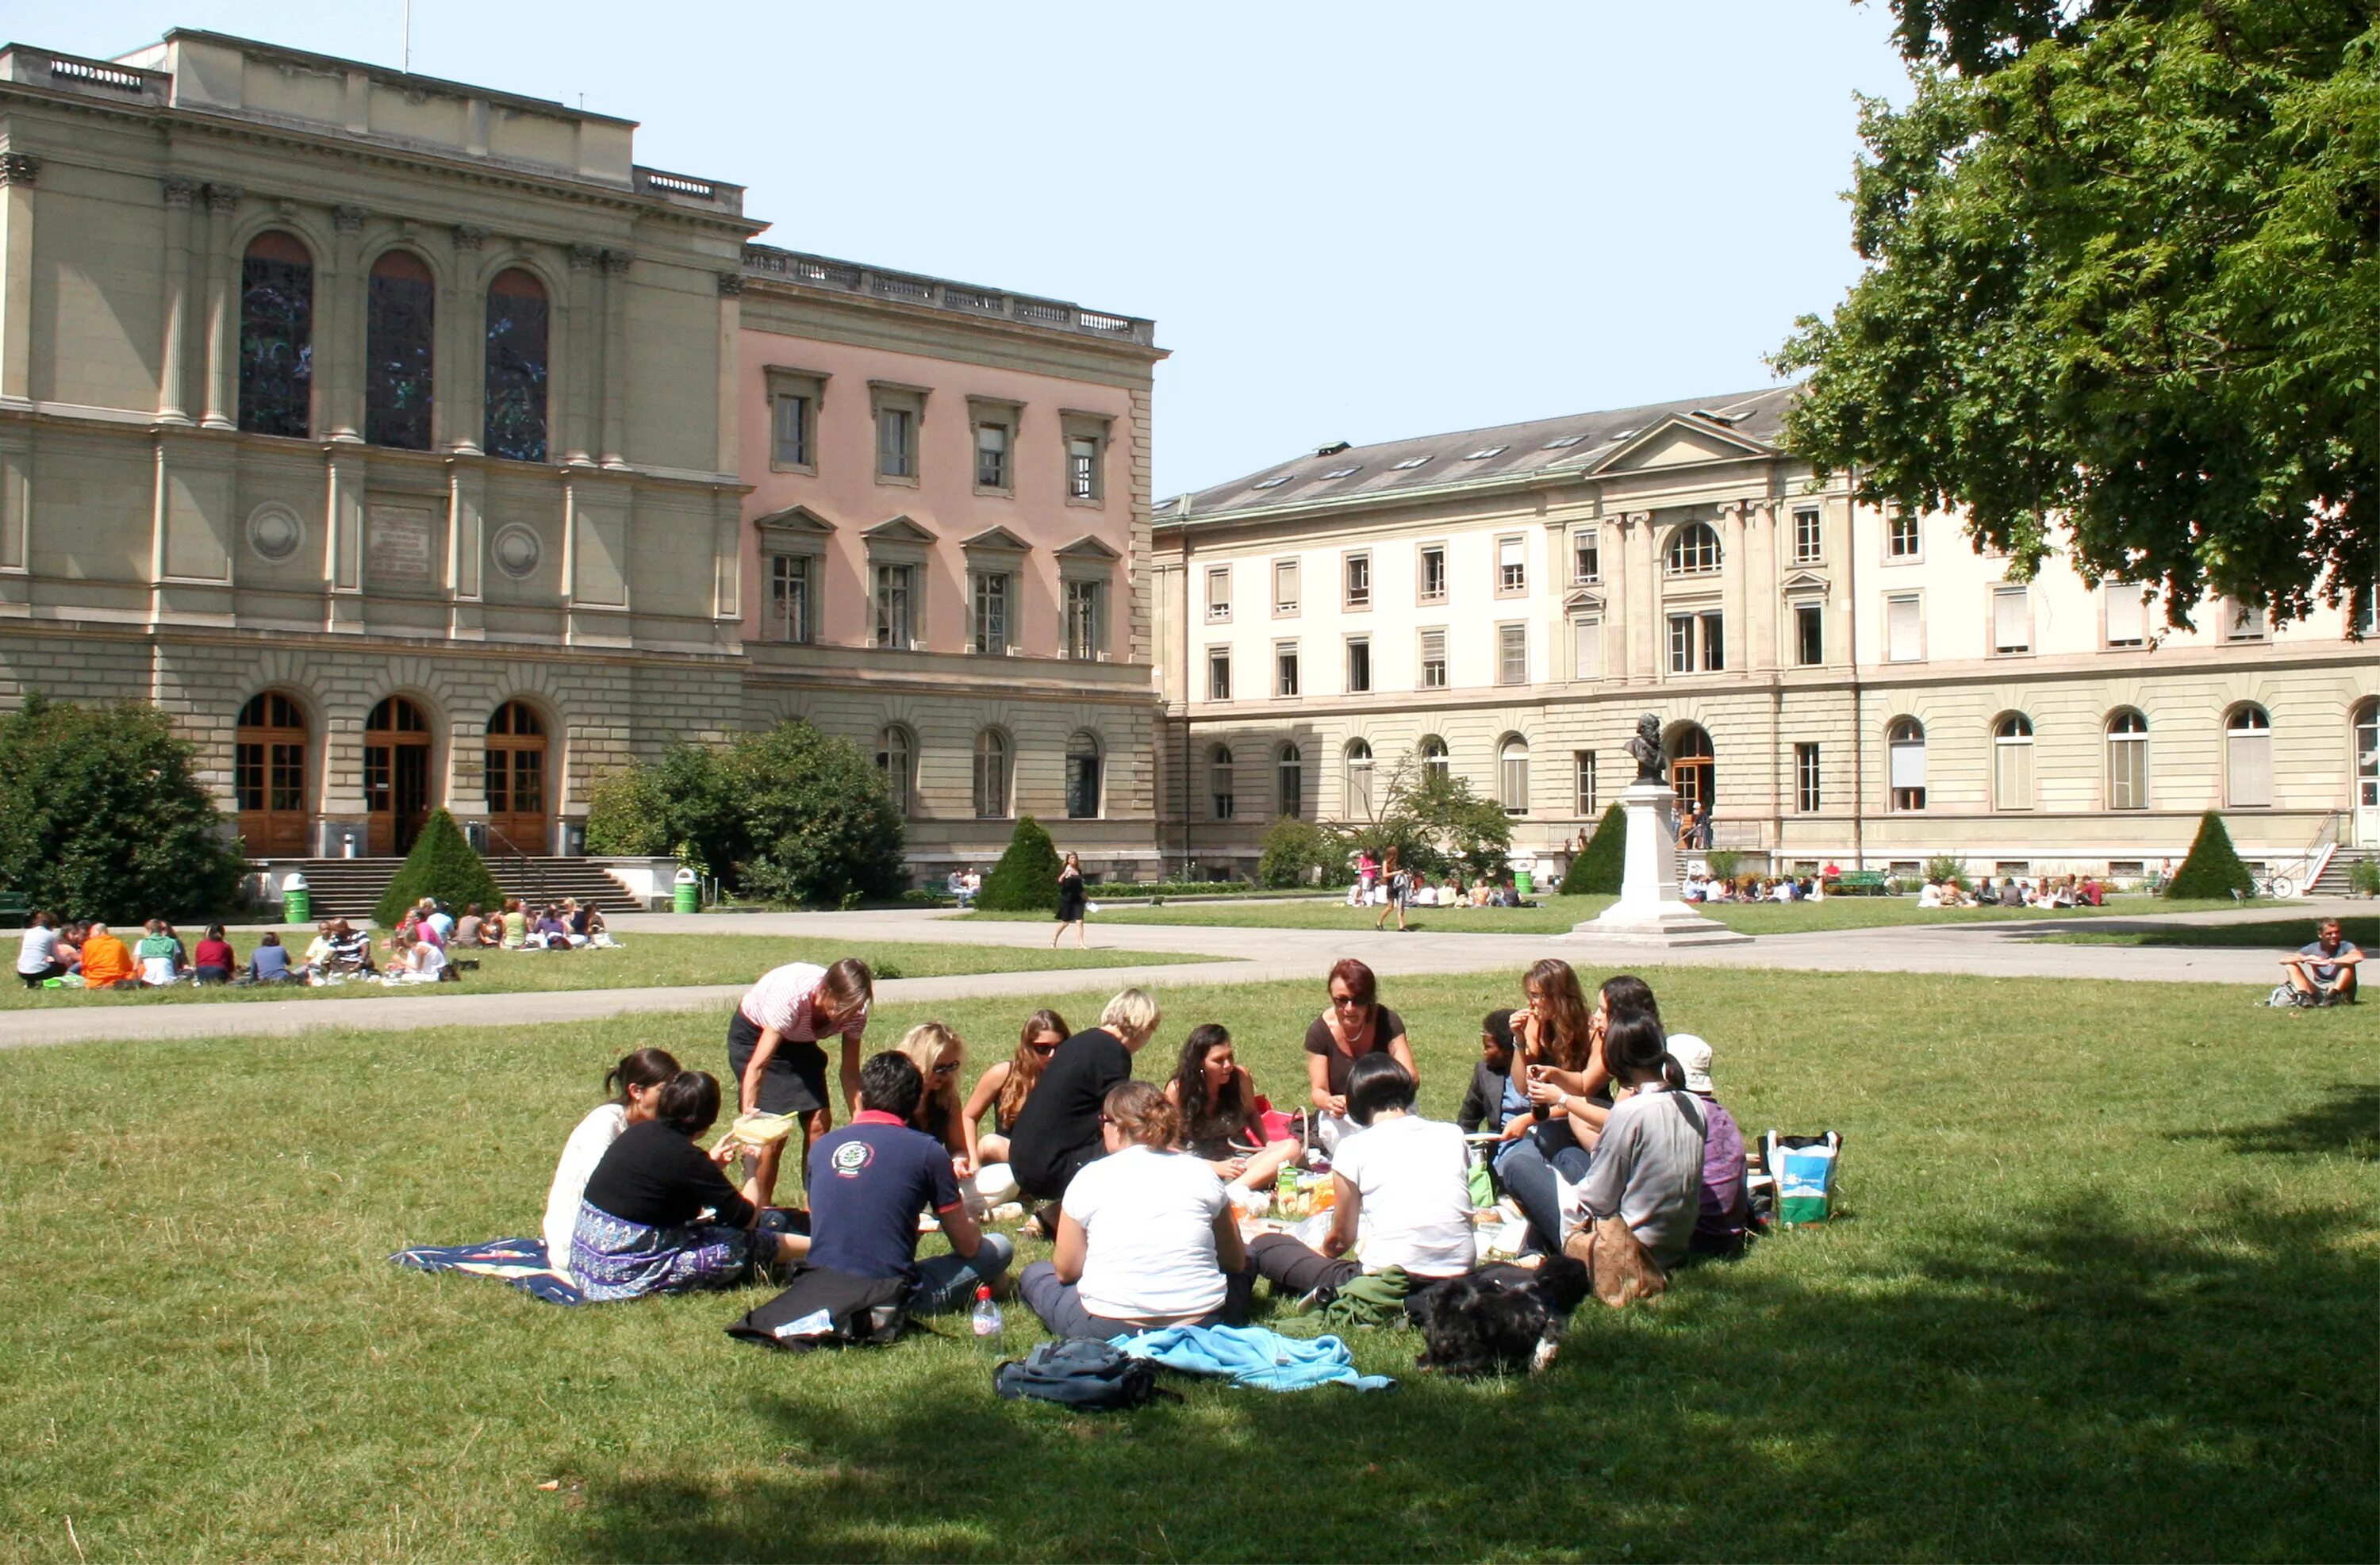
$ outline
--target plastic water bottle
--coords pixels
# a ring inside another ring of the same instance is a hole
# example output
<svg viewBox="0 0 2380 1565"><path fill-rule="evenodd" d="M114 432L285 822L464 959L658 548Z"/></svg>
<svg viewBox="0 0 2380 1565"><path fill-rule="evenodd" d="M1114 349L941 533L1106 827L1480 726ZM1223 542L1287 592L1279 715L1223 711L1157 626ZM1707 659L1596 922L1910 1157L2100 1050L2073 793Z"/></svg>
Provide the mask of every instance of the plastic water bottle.
<svg viewBox="0 0 2380 1565"><path fill-rule="evenodd" d="M1002 1330L1002 1316L999 1305L993 1299L990 1286L979 1286L976 1292L971 1316L973 1333L979 1338L1000 1336Z"/></svg>

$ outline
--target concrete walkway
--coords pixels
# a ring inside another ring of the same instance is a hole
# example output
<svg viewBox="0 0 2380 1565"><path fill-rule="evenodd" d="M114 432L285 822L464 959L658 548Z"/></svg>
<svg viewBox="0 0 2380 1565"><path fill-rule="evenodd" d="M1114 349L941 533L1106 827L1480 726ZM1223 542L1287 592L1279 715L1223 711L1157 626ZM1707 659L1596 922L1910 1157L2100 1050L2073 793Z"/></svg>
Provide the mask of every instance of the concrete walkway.
<svg viewBox="0 0 2380 1565"><path fill-rule="evenodd" d="M2272 906L2203 914L1912 926L1764 936L1747 944L1657 952L1579 937L1416 930L1409 933L1192 926L1092 925L1092 944L1109 950L1213 954L1230 962L890 979L878 986L887 1005L993 997L1052 998L1142 987L1303 981L1320 989L1323 973L1342 956L1356 956L1385 976L1520 971L1545 955L1569 960L1591 976L1620 970L1693 966L2222 983L2257 991L2281 981L2277 949L2201 949L2042 944L2039 935L2073 930L2133 930L2192 925L2301 919L2307 934L2319 916L2369 914L2372 903L2305 900L2278 914ZM116 1010L61 1006L0 1013L0 1049L76 1042L298 1035L316 1031L544 1025L646 1013L723 1009L741 996L741 985L474 995L451 989L432 997L395 991L369 998L145 1005ZM889 941L1011 947L1046 946L1049 923L978 920L934 909L840 913L621 916L613 927L624 942L647 933L764 935L865 943Z"/></svg>

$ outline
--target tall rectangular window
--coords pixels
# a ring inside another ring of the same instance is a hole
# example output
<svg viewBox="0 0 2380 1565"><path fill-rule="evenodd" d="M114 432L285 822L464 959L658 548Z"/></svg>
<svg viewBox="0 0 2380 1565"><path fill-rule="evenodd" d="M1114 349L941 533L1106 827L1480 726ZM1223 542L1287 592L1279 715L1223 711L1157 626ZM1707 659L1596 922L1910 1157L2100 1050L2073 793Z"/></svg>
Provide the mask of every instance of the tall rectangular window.
<svg viewBox="0 0 2380 1565"><path fill-rule="evenodd" d="M1231 662L1229 649L1221 648L1209 649L1208 656L1208 698L1214 701L1227 701L1232 698Z"/></svg>
<svg viewBox="0 0 2380 1565"><path fill-rule="evenodd" d="M1797 743L1794 746L1797 810L1803 814L1815 813L1822 807L1820 746L1815 743Z"/></svg>
<svg viewBox="0 0 2380 1565"><path fill-rule="evenodd" d="M2223 639L2233 642L2257 642L2266 638L2266 620L2262 605L2225 597L2219 604Z"/></svg>
<svg viewBox="0 0 2380 1565"><path fill-rule="evenodd" d="M1886 600L1887 637L1887 661L1922 661L1924 654L1922 600L1918 593L1892 594Z"/></svg>
<svg viewBox="0 0 2380 1565"><path fill-rule="evenodd" d="M1010 431L1006 425L996 423L980 423L976 430L977 462L975 481L978 488L1002 491L1010 489Z"/></svg>
<svg viewBox="0 0 2380 1565"><path fill-rule="evenodd" d="M1229 565L1214 565L1208 568L1206 575L1206 617L1210 622L1230 620L1231 615L1231 594L1232 574Z"/></svg>
<svg viewBox="0 0 2380 1565"><path fill-rule="evenodd" d="M2147 617L2143 588L2137 584L2109 582L2103 588L2106 645L2110 649L2131 649L2146 646Z"/></svg>
<svg viewBox="0 0 2380 1565"><path fill-rule="evenodd" d="M1499 626L1499 684L1506 685L1526 685L1529 677L1527 639L1527 626L1524 624L1508 624Z"/></svg>
<svg viewBox="0 0 2380 1565"><path fill-rule="evenodd" d="M1294 698L1300 694L1300 673L1298 648L1295 643L1281 643L1275 648L1276 686L1275 695L1280 698Z"/></svg>
<svg viewBox="0 0 2380 1565"><path fill-rule="evenodd" d="M1572 622L1573 679L1580 681L1599 679L1603 675L1602 661L1603 627L1599 618L1583 618Z"/></svg>
<svg viewBox="0 0 2380 1565"><path fill-rule="evenodd" d="M1373 688L1373 680L1370 642L1368 637L1349 637L1346 642L1346 690L1350 693L1367 693Z"/></svg>
<svg viewBox="0 0 2380 1565"><path fill-rule="evenodd" d="M1092 502L1099 497L1099 443L1096 438L1077 437L1067 441L1067 492L1070 499Z"/></svg>
<svg viewBox="0 0 2380 1565"><path fill-rule="evenodd" d="M1918 517L1911 513L1896 511L1888 517L1888 558L1912 560L1921 557L1921 536Z"/></svg>
<svg viewBox="0 0 2380 1565"><path fill-rule="evenodd" d="M808 467L812 465L811 447L811 399L804 394L780 394L772 399L773 423L773 459L777 465L786 467Z"/></svg>
<svg viewBox="0 0 2380 1565"><path fill-rule="evenodd" d="M1497 591L1502 595L1516 595L1526 591L1525 538L1521 537L1509 537L1498 540L1498 566Z"/></svg>
<svg viewBox="0 0 2380 1565"><path fill-rule="evenodd" d="M1597 756L1593 750L1573 751L1574 795L1574 812L1582 818L1592 818L1597 809Z"/></svg>
<svg viewBox="0 0 2380 1565"><path fill-rule="evenodd" d="M769 640L806 645L812 640L812 559L803 555L772 555L769 557L769 599L764 637Z"/></svg>
<svg viewBox="0 0 2380 1565"><path fill-rule="evenodd" d="M1300 609L1300 565L1295 559L1274 562L1272 568L1273 596L1273 612L1278 615L1295 614Z"/></svg>
<svg viewBox="0 0 2380 1565"><path fill-rule="evenodd" d="M1825 659L1823 604L1816 602L1801 602L1794 605L1795 658L1797 666L1810 667L1823 665Z"/></svg>
<svg viewBox="0 0 2380 1565"><path fill-rule="evenodd" d="M1669 667L1671 673L1689 673L1694 672L1694 616L1690 614L1672 614L1668 616Z"/></svg>
<svg viewBox="0 0 2380 1565"><path fill-rule="evenodd" d="M1419 632L1419 685L1426 689L1446 688L1449 683L1445 629L1430 628Z"/></svg>
<svg viewBox="0 0 2380 1565"><path fill-rule="evenodd" d="M986 655L1006 655L1011 644L1010 606L1012 576L1003 573L976 573L973 583L974 651Z"/></svg>
<svg viewBox="0 0 2380 1565"><path fill-rule="evenodd" d="M1066 657L1075 661L1096 661L1103 655L1105 643L1104 584L1089 580L1069 580L1065 584Z"/></svg>
<svg viewBox="0 0 2380 1565"><path fill-rule="evenodd" d="M2356 634L2366 637L2380 636L2380 584L2366 586L2354 595L2351 623Z"/></svg>
<svg viewBox="0 0 2380 1565"><path fill-rule="evenodd" d="M1573 582L1581 584L1592 584L1600 580L1599 541L1598 529L1587 527L1573 533Z"/></svg>
<svg viewBox="0 0 2380 1565"><path fill-rule="evenodd" d="M1725 664L1723 614L1715 611L1668 615L1670 673L1680 674L1724 670Z"/></svg>
<svg viewBox="0 0 2380 1565"><path fill-rule="evenodd" d="M914 646L914 583L916 567L905 564L882 564L876 568L876 613L875 643L878 647L906 649Z"/></svg>
<svg viewBox="0 0 2380 1565"><path fill-rule="evenodd" d="M1706 612L1697 616L1702 638L1702 666L1706 672L1722 671L1726 666L1723 614L1718 612Z"/></svg>
<svg viewBox="0 0 2380 1565"><path fill-rule="evenodd" d="M1371 574L1370 570L1371 559L1369 553L1352 553L1343 559L1344 607L1350 610L1369 609L1372 600Z"/></svg>
<svg viewBox="0 0 2380 1565"><path fill-rule="evenodd" d="M1820 563L1823 557L1822 512L1816 508L1803 508L1793 511L1793 562L1798 564L1813 564Z"/></svg>
<svg viewBox="0 0 2380 1565"><path fill-rule="evenodd" d="M1993 649L1996 655L2024 654L2031 649L2029 593L2023 585L1995 587L1992 595Z"/></svg>
<svg viewBox="0 0 2380 1565"><path fill-rule="evenodd" d="M1425 545L1419 550L1417 575L1419 601L1426 603L1442 602L1446 599L1448 579L1446 552L1444 545Z"/></svg>
<svg viewBox="0 0 2380 1565"><path fill-rule="evenodd" d="M912 410L903 407L880 406L877 411L877 472L880 477L908 479L916 477L915 429L917 420Z"/></svg>

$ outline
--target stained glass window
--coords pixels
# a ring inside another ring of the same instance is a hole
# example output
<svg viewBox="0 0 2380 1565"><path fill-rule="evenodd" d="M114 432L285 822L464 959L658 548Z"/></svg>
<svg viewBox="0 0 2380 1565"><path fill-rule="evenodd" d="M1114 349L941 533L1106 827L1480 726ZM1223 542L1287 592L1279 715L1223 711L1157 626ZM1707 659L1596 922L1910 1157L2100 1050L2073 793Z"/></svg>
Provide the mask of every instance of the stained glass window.
<svg viewBox="0 0 2380 1565"><path fill-rule="evenodd" d="M238 427L249 432L303 438L310 434L311 317L313 268L310 253L297 238L277 230L261 234L249 244L243 261L239 354Z"/></svg>
<svg viewBox="0 0 2380 1565"><path fill-rule="evenodd" d="M494 457L541 463L547 455L547 388L549 367L549 306L544 289L533 275L516 267L499 273L491 285L486 303L485 449Z"/></svg>
<svg viewBox="0 0 2380 1565"><path fill-rule="evenodd" d="M365 438L369 443L405 449L430 449L433 383L434 282L426 263L407 250L390 250L376 261L370 274L368 295Z"/></svg>

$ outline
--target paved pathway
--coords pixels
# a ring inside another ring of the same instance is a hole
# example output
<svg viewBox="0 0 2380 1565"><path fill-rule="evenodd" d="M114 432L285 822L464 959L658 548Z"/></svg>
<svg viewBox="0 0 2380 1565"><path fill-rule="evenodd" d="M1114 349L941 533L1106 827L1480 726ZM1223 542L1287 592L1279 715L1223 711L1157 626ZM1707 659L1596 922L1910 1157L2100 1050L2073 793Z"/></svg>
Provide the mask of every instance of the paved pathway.
<svg viewBox="0 0 2380 1565"><path fill-rule="evenodd" d="M1354 954L1387 976L1522 969L1541 956L1560 956L1592 972L1674 965L2213 982L2258 989L2280 981L2277 950L2120 947L2040 943L2034 936L2062 929L2109 930L2302 917L2309 933L2318 915L2369 913L2370 903L2305 901L2278 916L2273 908L2119 918L1925 925L1765 936L1746 944L1660 952L1572 936L1294 929L1093 924L1094 944L1109 949L1228 956L1231 962L892 979L879 986L882 1001L892 1004L998 996L1050 997L1144 987L1303 980L1316 984L1335 959ZM500 1027L598 1020L628 1013L724 1008L741 995L740 985L474 995L460 993L143 1006L109 1010L62 1007L0 1013L0 1049L72 1042L291 1035L320 1030L393 1030L463 1025ZM1045 945L1048 923L975 920L929 909L844 913L622 916L613 926L625 941L643 933L712 933L1003 946Z"/></svg>

